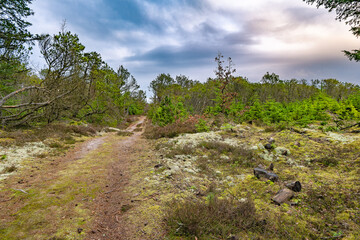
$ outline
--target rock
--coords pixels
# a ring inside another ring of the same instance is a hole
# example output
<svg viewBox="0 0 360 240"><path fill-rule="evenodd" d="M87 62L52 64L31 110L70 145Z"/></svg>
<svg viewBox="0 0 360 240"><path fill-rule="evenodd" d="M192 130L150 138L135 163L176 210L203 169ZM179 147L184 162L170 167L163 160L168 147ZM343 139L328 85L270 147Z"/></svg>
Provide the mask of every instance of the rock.
<svg viewBox="0 0 360 240"><path fill-rule="evenodd" d="M296 182L287 183L285 186L295 192L300 192L302 188L301 183L298 181L294 181Z"/></svg>
<svg viewBox="0 0 360 240"><path fill-rule="evenodd" d="M294 196L294 192L291 190L287 188L285 188L281 190L271 199L278 205L282 205L281 204L288 201Z"/></svg>
<svg viewBox="0 0 360 240"><path fill-rule="evenodd" d="M107 129L106 127L106 132L120 132L123 130L116 128L112 127L108 127Z"/></svg>
<svg viewBox="0 0 360 240"><path fill-rule="evenodd" d="M154 166L155 169L163 167L163 165L162 164L158 164Z"/></svg>
<svg viewBox="0 0 360 240"><path fill-rule="evenodd" d="M84 230L82 228L78 228L77 231L79 234Z"/></svg>
<svg viewBox="0 0 360 240"><path fill-rule="evenodd" d="M271 138L267 141L271 144L275 143L275 139L271 137L269 137Z"/></svg>
<svg viewBox="0 0 360 240"><path fill-rule="evenodd" d="M265 169L266 167L264 165L260 164L259 163L258 168Z"/></svg>
<svg viewBox="0 0 360 240"><path fill-rule="evenodd" d="M274 169L274 165L275 164L271 163L268 169L268 170L273 171Z"/></svg>
<svg viewBox="0 0 360 240"><path fill-rule="evenodd" d="M264 145L264 148L268 150L274 149L273 148L272 144L268 143Z"/></svg>

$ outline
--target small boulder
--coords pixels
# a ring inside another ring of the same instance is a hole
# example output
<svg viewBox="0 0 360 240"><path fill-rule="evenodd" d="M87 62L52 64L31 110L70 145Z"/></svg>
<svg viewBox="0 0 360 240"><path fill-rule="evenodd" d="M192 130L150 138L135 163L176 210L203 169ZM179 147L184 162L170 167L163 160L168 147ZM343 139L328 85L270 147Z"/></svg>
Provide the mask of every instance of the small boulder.
<svg viewBox="0 0 360 240"><path fill-rule="evenodd" d="M294 181L296 182L291 182L286 184L285 186L295 192L300 192L302 188L301 183L298 181Z"/></svg>
<svg viewBox="0 0 360 240"><path fill-rule="evenodd" d="M163 167L163 165L162 164L158 164L153 167L156 169Z"/></svg>
<svg viewBox="0 0 360 240"><path fill-rule="evenodd" d="M273 171L274 169L274 165L275 164L271 163L268 169L269 171Z"/></svg>
<svg viewBox="0 0 360 240"><path fill-rule="evenodd" d="M268 143L264 145L264 148L268 150L274 149L273 148L272 144Z"/></svg>
<svg viewBox="0 0 360 240"><path fill-rule="evenodd" d="M271 199L278 205L282 205L280 204L287 202L292 198L294 197L294 192L291 190L287 188L285 188L281 190Z"/></svg>

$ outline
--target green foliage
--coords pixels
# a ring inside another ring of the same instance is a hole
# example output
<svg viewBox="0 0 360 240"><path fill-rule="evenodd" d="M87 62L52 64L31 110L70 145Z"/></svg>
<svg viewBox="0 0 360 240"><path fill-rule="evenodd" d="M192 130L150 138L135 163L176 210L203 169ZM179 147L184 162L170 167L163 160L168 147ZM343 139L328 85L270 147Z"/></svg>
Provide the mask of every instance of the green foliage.
<svg viewBox="0 0 360 240"><path fill-rule="evenodd" d="M181 102L188 113L201 115L206 114L213 117L221 115L236 122L249 121L255 121L270 125L276 129L283 129L295 125L306 126L317 121L344 120L359 120L360 99L359 86L353 84L341 82L335 79L313 80L309 82L305 80L283 80L276 74L267 72L263 77L261 83L252 83L243 77L233 77L232 63L230 58L226 67L220 54L216 59L218 66L216 71L217 79L209 79L204 83L190 80L184 76L176 76L176 83L169 74L161 74L151 84L151 88L154 92L154 103L158 104L166 96L177 102ZM154 105L150 111L151 119L163 125L171 123L175 120L170 113L175 106L164 106Z"/></svg>
<svg viewBox="0 0 360 240"><path fill-rule="evenodd" d="M227 114L230 104L231 106L232 101L237 94L236 92L231 92L229 89L229 85L230 87L233 83L235 79L233 75L236 71L233 67L232 59L229 57L227 62L228 62L226 66L224 66L223 56L219 52L218 55L215 59L217 63L217 68L215 72L216 76L216 81L218 81L217 102L221 110L221 112Z"/></svg>
<svg viewBox="0 0 360 240"><path fill-rule="evenodd" d="M184 107L182 102L180 102L180 101L175 104L173 104L171 98L170 98L166 96L165 97L161 102L159 106L154 106L152 110L149 111L149 116L153 123L158 125L160 126L164 126L174 122L177 119L185 119L188 115L188 114Z"/></svg>
<svg viewBox="0 0 360 240"><path fill-rule="evenodd" d="M198 123L195 125L196 127L197 132L208 132L210 129L210 127L209 127L204 119L199 119Z"/></svg>
<svg viewBox="0 0 360 240"><path fill-rule="evenodd" d="M24 43L30 43L38 37L30 33L27 29L32 24L24 19L34 14L34 12L30 9L28 5L32 3L32 0L2 0L0 3L0 19L1 17L0 26L1 31L0 38L0 53L1 61L10 59L15 58L26 57L27 53Z"/></svg>
<svg viewBox="0 0 360 240"><path fill-rule="evenodd" d="M355 107L357 111L360 111L360 92L357 92L349 96L349 98L347 100L351 102L351 104Z"/></svg>
<svg viewBox="0 0 360 240"><path fill-rule="evenodd" d="M289 103L280 103L273 100L268 100L262 105L257 98L252 106L244 108L241 115L239 117L241 121L260 120L268 124L287 122L293 122L299 125L303 126L316 121L326 121L330 119L329 113L336 114L341 120L358 119L359 117L359 113L350 101L342 101L340 103L324 94L318 94L312 98L301 101Z"/></svg>
<svg viewBox="0 0 360 240"><path fill-rule="evenodd" d="M28 5L31 4L32 0L2 0L0 3L0 49L0 96L5 96L18 88L20 84L23 84L24 77L28 71L25 67L25 63L34 40L41 38L32 34L26 29L32 24L24 19L34 14Z"/></svg>
<svg viewBox="0 0 360 240"><path fill-rule="evenodd" d="M175 82L173 78L169 74L161 73L163 74L159 74L150 84L150 89L153 93L154 94L153 98L154 102L161 102L165 93L164 93L167 87L174 84Z"/></svg>
<svg viewBox="0 0 360 240"><path fill-rule="evenodd" d="M339 105L339 109L336 111L335 112L341 120L347 120L358 119L360 118L360 114L350 101L342 101Z"/></svg>
<svg viewBox="0 0 360 240"><path fill-rule="evenodd" d="M65 119L85 120L94 123L115 126L121 123L126 116L143 113L146 103L145 91L140 90L135 78L122 65L117 72L102 61L100 54L93 52L85 52L85 47L80 41L77 35L63 29L61 32L52 36L48 36L41 41L41 52L48 67L41 72L41 79L26 75L23 81L33 86L15 93L17 86L0 84L0 94L14 92L10 97L0 100L0 109L4 108L4 114L0 115L4 125L20 125L24 123L31 123L35 120L40 121L52 122L56 120Z"/></svg>

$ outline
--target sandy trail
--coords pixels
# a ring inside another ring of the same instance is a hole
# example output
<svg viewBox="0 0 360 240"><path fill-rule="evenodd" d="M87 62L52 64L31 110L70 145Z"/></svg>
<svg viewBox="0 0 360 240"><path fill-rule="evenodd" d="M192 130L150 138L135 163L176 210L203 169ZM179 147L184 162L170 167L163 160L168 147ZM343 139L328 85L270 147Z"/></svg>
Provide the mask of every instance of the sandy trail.
<svg viewBox="0 0 360 240"><path fill-rule="evenodd" d="M126 236L132 230L123 221L130 201L125 192L130 178L129 165L136 163L136 158L142 151L147 141L141 138L142 132L136 132L139 128L143 129L146 117L140 117L139 120L130 125L126 130L135 133L130 137L120 137L113 133L106 134L105 136L93 138L81 143L77 143L74 148L68 151L64 156L45 161L39 161L34 165L18 173L1 183L0 200L0 239L51 239L57 237L68 239L114 239L131 239ZM27 193L13 191L19 188ZM35 209L30 209L33 205Z"/></svg>
<svg viewBox="0 0 360 240"><path fill-rule="evenodd" d="M130 239L129 234L131 226L124 224L124 214L130 206L128 195L124 192L129 182L130 177L128 169L131 163L131 159L139 148L141 137L143 130L140 132L133 132L136 128L143 125L146 118L142 117L126 129L134 133L134 134L122 141L119 141L116 145L118 161L112 163L109 170L106 187L107 191L103 193L97 198L94 212L96 212L96 219L93 224L93 229L86 239L96 239Z"/></svg>

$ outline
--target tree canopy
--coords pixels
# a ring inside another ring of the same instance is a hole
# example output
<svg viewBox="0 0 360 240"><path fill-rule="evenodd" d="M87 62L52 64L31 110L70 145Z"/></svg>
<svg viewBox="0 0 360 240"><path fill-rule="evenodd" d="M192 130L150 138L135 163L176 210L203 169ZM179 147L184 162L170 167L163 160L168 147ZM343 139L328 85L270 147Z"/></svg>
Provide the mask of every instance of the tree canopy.
<svg viewBox="0 0 360 240"><path fill-rule="evenodd" d="M25 50L24 43L28 43L40 37L32 34L26 29L32 24L24 19L34 14L34 12L30 9L28 5L31 4L32 0L1 0L0 3L0 44L0 55L2 59L4 58L8 59L16 56L17 57L21 56Z"/></svg>

